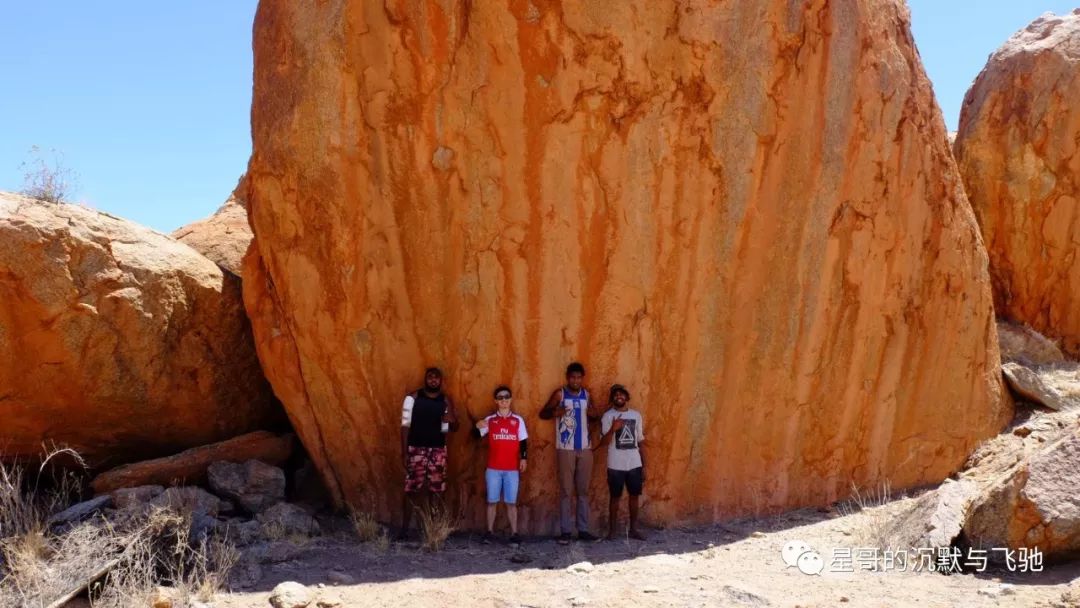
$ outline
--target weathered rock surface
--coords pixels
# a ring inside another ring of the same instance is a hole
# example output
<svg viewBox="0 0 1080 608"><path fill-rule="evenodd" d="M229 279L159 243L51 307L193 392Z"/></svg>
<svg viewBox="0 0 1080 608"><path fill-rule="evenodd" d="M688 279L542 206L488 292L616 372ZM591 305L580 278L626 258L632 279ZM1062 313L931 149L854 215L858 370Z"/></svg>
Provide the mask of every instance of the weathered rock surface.
<svg viewBox="0 0 1080 608"><path fill-rule="evenodd" d="M957 480L948 479L940 486L916 499L910 508L888 524L886 538L895 539L898 548L909 549L949 547L961 532L969 506L978 493L979 486L975 481L967 479Z"/></svg>
<svg viewBox="0 0 1080 608"><path fill-rule="evenodd" d="M81 206L48 203L0 192L0 421L0 447L5 458L39 455L44 441L77 449L92 465L123 462L175 452L191 446L213 442L277 422L281 417L255 355L249 325L242 305L239 282L193 249L149 229Z"/></svg>
<svg viewBox="0 0 1080 608"><path fill-rule="evenodd" d="M166 508L183 512L188 512L215 517L227 508L227 503L199 487L172 487L166 489L158 496L150 500L149 505L153 507Z"/></svg>
<svg viewBox="0 0 1080 608"><path fill-rule="evenodd" d="M235 190L221 207L211 216L180 228L172 233L172 237L192 247L223 268L237 276L241 274L242 259L251 241L252 233L248 222L246 197L247 179L242 176Z"/></svg>
<svg viewBox="0 0 1080 608"><path fill-rule="evenodd" d="M990 59L965 97L955 148L956 158L989 251L995 305L998 315L1027 323L1046 336L1062 339L1064 350L1074 357L1080 355L1080 307L1075 305L1080 292L1080 222L1076 221L1080 198L1080 105L1075 100L1080 98L1080 9L1066 16L1044 15L1010 38Z"/></svg>
<svg viewBox="0 0 1080 608"><path fill-rule="evenodd" d="M256 431L221 442L197 447L174 455L125 465L105 472L95 477L90 485L96 493L103 494L121 488L149 485L199 484L205 482L207 469L212 463L220 461L241 462L253 459L274 465L284 464L294 449L294 437L290 434L277 434L267 431Z"/></svg>
<svg viewBox="0 0 1080 608"><path fill-rule="evenodd" d="M219 496L231 500L251 513L259 513L285 499L286 480L284 472L280 468L266 464L257 460L249 460L243 463L215 462L206 470L210 489Z"/></svg>
<svg viewBox="0 0 1080 608"><path fill-rule="evenodd" d="M1080 428L1074 422L1068 432L1023 460L994 482L973 503L964 526L965 535L974 546L991 547L1029 548L1037 547L1049 557L1070 554L1080 549L1080 495L1076 491L1075 472L1080 466Z"/></svg>
<svg viewBox="0 0 1080 608"><path fill-rule="evenodd" d="M1000 352L1002 363L1017 362L1027 366L1034 366L1059 363L1067 360L1058 345L1041 334L1024 325L999 320L997 324Z"/></svg>
<svg viewBox="0 0 1080 608"><path fill-rule="evenodd" d="M397 509L402 474L397 436L401 398L429 363L444 367L449 391L471 418L489 412L492 386L509 381L535 440L521 514L525 530L550 531L556 502L552 427L534 416L574 358L585 361L596 396L615 380L630 385L650 442L649 517L696 520L836 500L854 484L874 487L888 478L897 489L941 480L1010 418L1011 403L1003 395L985 254L947 146L945 127L911 39L907 11L898 0L683 2L378 3L342 0L313 4L263 0L256 18L250 210L256 241L244 261L244 292L263 366L334 497L388 515ZM479 493L484 463L463 433L451 441L451 495ZM603 475L594 475L594 496L602 497Z"/></svg>

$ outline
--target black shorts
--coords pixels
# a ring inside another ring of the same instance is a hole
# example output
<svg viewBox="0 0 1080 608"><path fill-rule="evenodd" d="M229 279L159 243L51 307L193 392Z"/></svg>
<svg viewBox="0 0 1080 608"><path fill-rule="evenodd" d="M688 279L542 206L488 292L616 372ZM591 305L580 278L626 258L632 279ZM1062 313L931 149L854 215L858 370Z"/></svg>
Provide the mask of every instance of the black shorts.
<svg viewBox="0 0 1080 608"><path fill-rule="evenodd" d="M611 498L620 498L622 494L624 485L630 496L640 496L643 488L643 469L639 467L628 471L624 471L611 469L607 469L607 480Z"/></svg>

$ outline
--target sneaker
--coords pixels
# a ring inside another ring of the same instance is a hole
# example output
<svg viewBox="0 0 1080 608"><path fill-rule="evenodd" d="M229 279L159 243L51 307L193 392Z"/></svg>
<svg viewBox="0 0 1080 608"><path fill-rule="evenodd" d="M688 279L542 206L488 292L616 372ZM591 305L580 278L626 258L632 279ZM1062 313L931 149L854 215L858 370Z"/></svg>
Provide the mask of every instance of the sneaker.
<svg viewBox="0 0 1080 608"><path fill-rule="evenodd" d="M521 538L519 534L515 533L510 536L509 540L510 544L512 544L516 545L521 543Z"/></svg>
<svg viewBox="0 0 1080 608"><path fill-rule="evenodd" d="M646 536L639 531L635 529L631 529L628 534L629 538L641 541L646 541Z"/></svg>
<svg viewBox="0 0 1080 608"><path fill-rule="evenodd" d="M601 540L596 536L587 531L580 531L578 534L578 540L581 541L593 542L594 541Z"/></svg>
<svg viewBox="0 0 1080 608"><path fill-rule="evenodd" d="M492 543L494 536L491 532L485 532L481 537L480 543L487 545Z"/></svg>
<svg viewBox="0 0 1080 608"><path fill-rule="evenodd" d="M556 538L557 543L561 545L567 545L571 542L572 538L571 534L567 533L563 533Z"/></svg>

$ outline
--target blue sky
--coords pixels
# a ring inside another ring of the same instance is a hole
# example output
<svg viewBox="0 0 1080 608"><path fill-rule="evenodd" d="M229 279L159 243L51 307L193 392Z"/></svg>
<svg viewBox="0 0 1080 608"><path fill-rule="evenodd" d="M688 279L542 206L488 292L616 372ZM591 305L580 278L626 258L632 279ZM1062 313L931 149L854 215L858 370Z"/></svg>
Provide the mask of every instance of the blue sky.
<svg viewBox="0 0 1080 608"><path fill-rule="evenodd" d="M30 146L62 152L63 164L79 174L74 199L165 232L212 213L229 194L244 169L250 151L249 114L251 87L251 27L257 0L159 2L143 0L51 0L40 2L0 0L0 83L0 190L19 190L24 180L20 164L27 160ZM1066 13L1077 5L1052 0L911 0L914 36L950 130L955 129L963 96L989 55L1013 33L1044 12Z"/></svg>

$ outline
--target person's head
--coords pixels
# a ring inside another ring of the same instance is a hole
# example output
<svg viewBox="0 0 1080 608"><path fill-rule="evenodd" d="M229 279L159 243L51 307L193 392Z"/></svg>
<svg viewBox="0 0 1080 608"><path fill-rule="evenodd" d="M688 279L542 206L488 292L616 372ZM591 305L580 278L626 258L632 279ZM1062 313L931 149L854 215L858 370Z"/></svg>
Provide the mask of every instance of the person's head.
<svg viewBox="0 0 1080 608"><path fill-rule="evenodd" d="M566 375L567 386L572 390L577 391L581 389L582 384L585 374L585 368L580 362L572 362L567 366Z"/></svg>
<svg viewBox="0 0 1080 608"><path fill-rule="evenodd" d="M496 406L501 410L509 409L512 403L512 391L508 386L500 385L494 390L493 395Z"/></svg>
<svg viewBox="0 0 1080 608"><path fill-rule="evenodd" d="M619 384L613 384L610 390L609 397L609 401L618 409L622 409L626 407L630 399L630 394L626 388Z"/></svg>
<svg viewBox="0 0 1080 608"><path fill-rule="evenodd" d="M430 367L425 372L425 389L429 391L435 392L440 391L443 377L441 370L436 367Z"/></svg>

